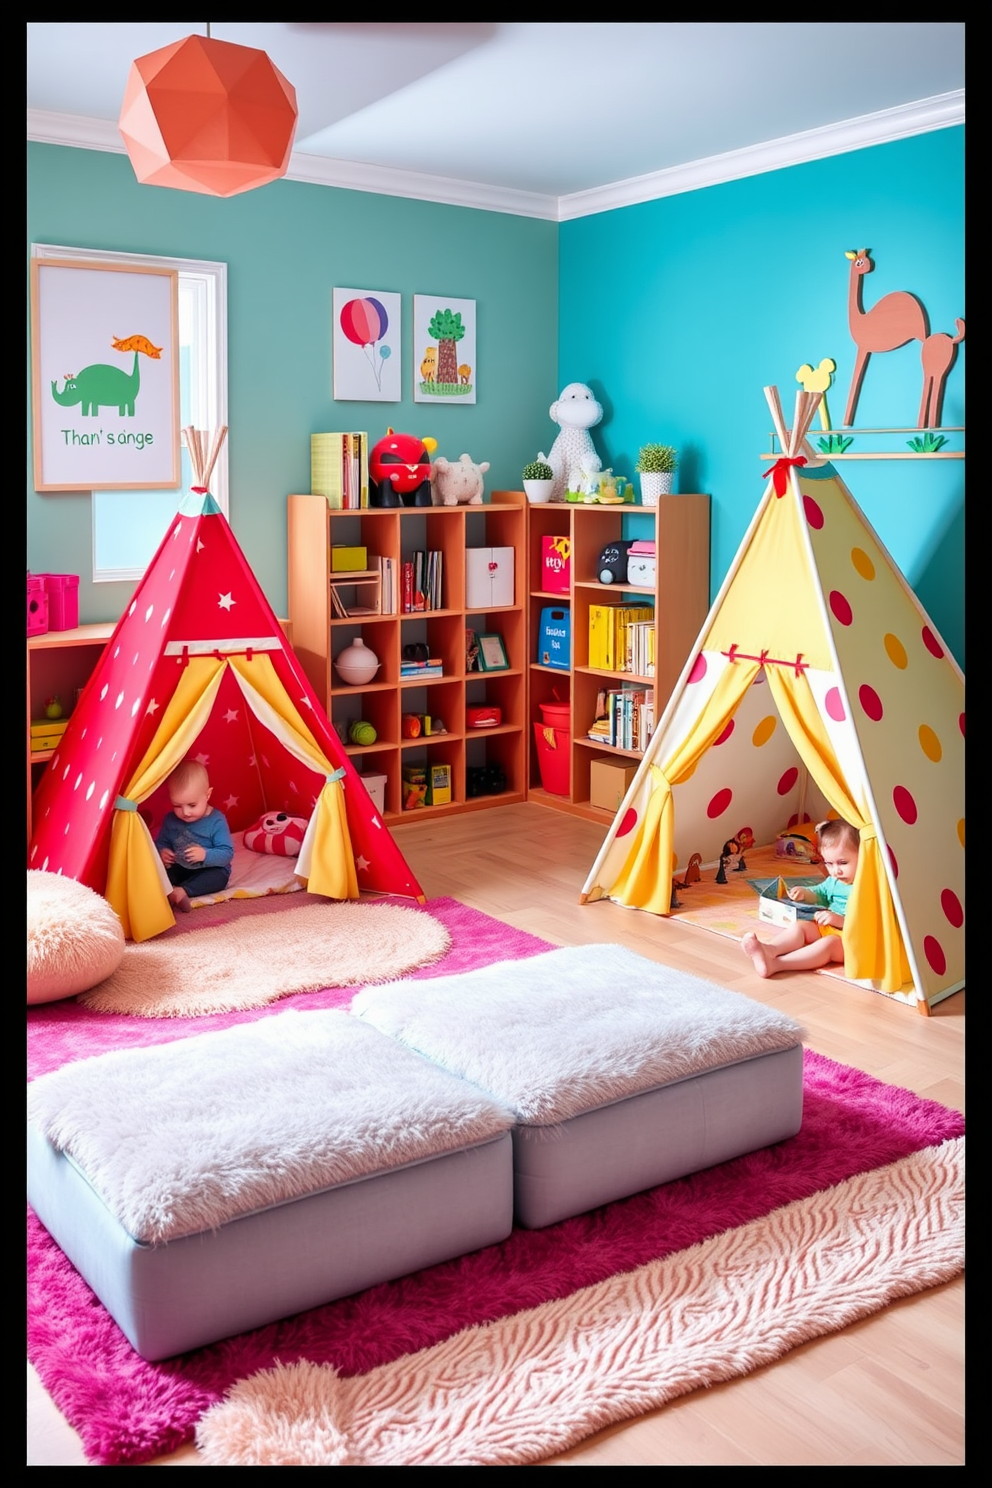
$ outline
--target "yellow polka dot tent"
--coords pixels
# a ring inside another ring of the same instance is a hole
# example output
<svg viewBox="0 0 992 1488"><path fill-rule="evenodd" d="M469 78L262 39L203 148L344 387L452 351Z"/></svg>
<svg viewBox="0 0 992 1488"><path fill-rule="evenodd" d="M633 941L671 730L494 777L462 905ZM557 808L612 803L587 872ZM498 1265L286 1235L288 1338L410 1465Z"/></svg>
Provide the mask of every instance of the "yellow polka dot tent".
<svg viewBox="0 0 992 1488"><path fill-rule="evenodd" d="M845 975L925 1012L964 985L964 675L833 465L805 440L821 395L800 392L790 434L774 387L765 390L784 453L769 475L766 491L583 888L583 902L607 899L662 915L670 913L673 869L698 851L705 863L718 862L724 843L748 830L757 844L773 841L790 822L836 813L860 829L861 849L845 927Z"/></svg>

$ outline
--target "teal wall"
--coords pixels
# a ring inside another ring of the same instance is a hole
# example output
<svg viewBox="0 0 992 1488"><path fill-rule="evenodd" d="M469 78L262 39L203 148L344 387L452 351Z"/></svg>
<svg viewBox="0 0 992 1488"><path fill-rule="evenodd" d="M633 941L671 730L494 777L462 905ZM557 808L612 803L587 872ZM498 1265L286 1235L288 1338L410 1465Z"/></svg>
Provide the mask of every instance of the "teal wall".
<svg viewBox="0 0 992 1488"><path fill-rule="evenodd" d="M560 227L560 381L585 380L595 389L607 412L594 436L606 464L630 474L641 443L674 443L683 454L676 489L711 493L713 525L711 583L717 591L762 493L770 420L761 388L776 383L790 424L799 365L832 356L838 366L829 400L832 424L841 425L855 356L847 319L848 249L871 248L877 268L863 282L866 308L892 290L910 290L925 303L933 330L954 333L955 317L964 317L964 129L954 128L565 223ZM849 461L837 467L960 662L964 663L964 461ZM915 426L923 387L918 342L870 360L854 422L864 427ZM947 382L942 423L964 424L964 343Z"/></svg>
<svg viewBox="0 0 992 1488"><path fill-rule="evenodd" d="M355 426L378 438L388 424L437 438L441 454L491 460L487 488L518 487L521 466L555 437L547 407L568 380L589 381L607 412L594 437L606 463L629 475L642 442L674 442L683 454L676 489L710 492L713 501L712 588L716 592L759 499L770 423L761 387L775 382L791 414L797 366L831 355L839 365L830 399L834 425L842 421L854 350L847 323L848 248L870 247L878 267L864 282L868 307L890 290L909 289L927 305L932 329L951 331L965 312L963 269L964 129L955 128L562 224L283 181L228 202L137 185L125 156L29 145L29 240L221 260L229 264L231 520L273 607L286 610L286 494L309 488L309 433ZM964 663L964 462L869 461L844 463L841 472L959 660ZM404 400L401 404L334 403L331 396L331 291L336 283L403 293ZM412 293L444 293L478 300L479 402L472 408L412 403ZM89 495L38 495L28 458L28 565L36 570L81 571L81 619L117 618L133 586L91 584ZM870 362L856 420L862 426L915 425L921 390L919 346L915 343ZM947 383L943 423L963 424L964 344Z"/></svg>
<svg viewBox="0 0 992 1488"><path fill-rule="evenodd" d="M34 144L29 146L28 241L223 261L228 263L230 522L276 613L286 613L286 495L310 489L310 433L323 430L365 428L374 440L393 427L438 439L438 453L456 459L463 452L491 463L486 489L519 488L521 468L548 436L547 409L555 396L557 372L557 224L519 217L284 181L226 200L138 185L125 156ZM403 401L398 403L333 402L330 330L333 286L376 288L402 293ZM478 402L473 406L419 405L412 401L412 297L415 291L477 300ZM37 571L80 572L80 617L83 622L118 618L130 597L134 584L91 584L90 495L38 493L33 489L29 415L28 500L28 567Z"/></svg>

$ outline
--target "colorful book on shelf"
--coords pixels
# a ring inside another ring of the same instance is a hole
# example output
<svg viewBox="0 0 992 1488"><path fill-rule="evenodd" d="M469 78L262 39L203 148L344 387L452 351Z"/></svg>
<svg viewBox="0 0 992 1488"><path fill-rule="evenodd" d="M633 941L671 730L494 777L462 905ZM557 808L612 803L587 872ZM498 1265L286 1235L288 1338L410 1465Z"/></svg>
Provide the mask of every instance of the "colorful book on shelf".
<svg viewBox="0 0 992 1488"><path fill-rule="evenodd" d="M367 433L354 431L347 432L320 433L311 435L311 489L313 493L323 495L331 507L338 510L355 510L368 507Z"/></svg>
<svg viewBox="0 0 992 1488"><path fill-rule="evenodd" d="M591 604L589 608L589 666L609 671L634 671L631 629L636 625L655 621L653 606L634 606ZM648 644L646 640L637 644L643 645L645 661ZM639 650L637 659L643 659Z"/></svg>
<svg viewBox="0 0 992 1488"><path fill-rule="evenodd" d="M440 609L442 604L443 553L437 550L416 550L410 559L403 562L402 613L412 613Z"/></svg>

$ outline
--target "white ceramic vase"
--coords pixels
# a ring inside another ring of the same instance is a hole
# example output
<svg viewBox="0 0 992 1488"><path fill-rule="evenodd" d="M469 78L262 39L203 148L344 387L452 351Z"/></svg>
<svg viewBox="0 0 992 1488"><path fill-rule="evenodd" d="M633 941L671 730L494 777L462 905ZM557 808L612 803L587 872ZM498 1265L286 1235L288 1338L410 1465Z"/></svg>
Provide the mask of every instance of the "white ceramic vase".
<svg viewBox="0 0 992 1488"><path fill-rule="evenodd" d="M550 501L554 480L524 479L523 486L529 502L533 504L544 504Z"/></svg>
<svg viewBox="0 0 992 1488"><path fill-rule="evenodd" d="M660 496L671 492L673 476L671 472L642 472L640 476L641 504L646 507L656 507Z"/></svg>
<svg viewBox="0 0 992 1488"><path fill-rule="evenodd" d="M344 682L350 685L363 685L373 680L380 665L379 659L361 638L356 638L351 645L342 650L336 658L334 664L339 675Z"/></svg>

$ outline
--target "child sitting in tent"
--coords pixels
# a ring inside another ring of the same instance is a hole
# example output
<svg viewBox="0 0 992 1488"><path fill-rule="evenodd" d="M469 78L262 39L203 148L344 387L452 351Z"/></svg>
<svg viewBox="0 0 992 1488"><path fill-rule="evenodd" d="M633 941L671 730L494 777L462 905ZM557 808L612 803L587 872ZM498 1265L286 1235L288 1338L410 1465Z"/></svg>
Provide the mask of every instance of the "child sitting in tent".
<svg viewBox="0 0 992 1488"><path fill-rule="evenodd" d="M754 932L747 932L740 943L760 976L769 977L780 971L816 969L845 960L842 933L848 898L856 873L860 843L859 831L845 821L836 819L822 823L817 829L819 850L829 876L816 887L797 886L787 890L790 900L819 905L812 920L798 920L769 942L762 942Z"/></svg>
<svg viewBox="0 0 992 1488"><path fill-rule="evenodd" d="M164 819L156 839L156 845L173 888L168 897L174 908L184 913L190 910L190 897L220 892L228 885L233 861L234 847L227 821L223 814L208 803L212 790L205 767L198 762L188 760L179 765L168 778L167 786L172 808Z"/></svg>

